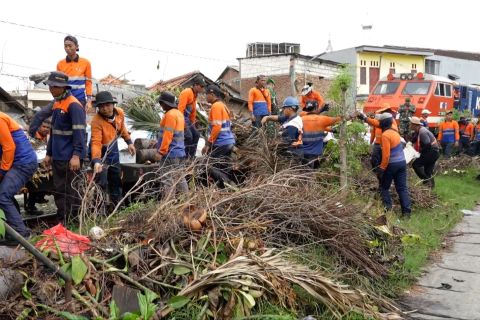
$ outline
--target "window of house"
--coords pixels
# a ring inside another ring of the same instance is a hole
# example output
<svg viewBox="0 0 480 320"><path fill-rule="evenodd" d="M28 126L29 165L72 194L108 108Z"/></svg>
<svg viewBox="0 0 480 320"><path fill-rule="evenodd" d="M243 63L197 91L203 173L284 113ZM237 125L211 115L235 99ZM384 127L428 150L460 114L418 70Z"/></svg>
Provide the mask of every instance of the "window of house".
<svg viewBox="0 0 480 320"><path fill-rule="evenodd" d="M438 75L439 73L440 61L426 59L425 62L425 72L429 74Z"/></svg>
<svg viewBox="0 0 480 320"><path fill-rule="evenodd" d="M374 93L374 94L379 95L385 95L394 94L397 90L400 84L400 82L379 82L375 88Z"/></svg>
<svg viewBox="0 0 480 320"><path fill-rule="evenodd" d="M365 67L360 67L360 84L363 85L367 84L366 74L367 68Z"/></svg>
<svg viewBox="0 0 480 320"><path fill-rule="evenodd" d="M395 68L390 68L389 71L390 74L395 74Z"/></svg>

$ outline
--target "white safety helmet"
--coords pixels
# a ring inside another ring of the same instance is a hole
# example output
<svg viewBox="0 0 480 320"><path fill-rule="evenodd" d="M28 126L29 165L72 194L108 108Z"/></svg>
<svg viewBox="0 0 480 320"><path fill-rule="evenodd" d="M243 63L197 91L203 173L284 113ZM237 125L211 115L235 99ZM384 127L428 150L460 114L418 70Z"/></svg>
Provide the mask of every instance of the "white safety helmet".
<svg viewBox="0 0 480 320"><path fill-rule="evenodd" d="M305 85L302 89L301 94L304 96L308 95L312 90L312 87L309 85Z"/></svg>
<svg viewBox="0 0 480 320"><path fill-rule="evenodd" d="M427 115L432 113L427 109L423 109L425 110L422 110L421 114L427 114Z"/></svg>

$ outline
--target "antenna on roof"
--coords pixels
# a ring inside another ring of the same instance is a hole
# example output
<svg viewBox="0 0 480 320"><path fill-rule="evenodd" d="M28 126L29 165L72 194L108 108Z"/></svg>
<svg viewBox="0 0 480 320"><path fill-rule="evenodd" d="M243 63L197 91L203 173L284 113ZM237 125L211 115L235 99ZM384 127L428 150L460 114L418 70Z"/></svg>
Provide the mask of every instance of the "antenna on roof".
<svg viewBox="0 0 480 320"><path fill-rule="evenodd" d="M332 44L331 41L331 35L329 34L328 44L327 45L326 52L332 52L333 50Z"/></svg>

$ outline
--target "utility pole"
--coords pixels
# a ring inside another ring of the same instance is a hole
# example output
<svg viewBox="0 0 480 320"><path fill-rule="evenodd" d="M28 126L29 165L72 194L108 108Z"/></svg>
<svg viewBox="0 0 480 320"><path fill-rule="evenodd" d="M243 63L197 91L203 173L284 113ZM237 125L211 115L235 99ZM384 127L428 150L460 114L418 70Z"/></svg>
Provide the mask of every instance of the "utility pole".
<svg viewBox="0 0 480 320"><path fill-rule="evenodd" d="M295 82L295 57L292 55L290 59L290 65L289 70L291 89L291 95L295 97L297 95L296 91Z"/></svg>

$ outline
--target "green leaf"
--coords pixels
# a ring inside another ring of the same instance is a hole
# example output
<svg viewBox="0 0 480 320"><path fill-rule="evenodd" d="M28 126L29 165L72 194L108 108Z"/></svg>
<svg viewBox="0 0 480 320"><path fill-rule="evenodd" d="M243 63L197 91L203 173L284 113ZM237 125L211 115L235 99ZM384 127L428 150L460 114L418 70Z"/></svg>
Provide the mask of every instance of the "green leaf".
<svg viewBox="0 0 480 320"><path fill-rule="evenodd" d="M109 320L117 320L121 318L120 310L113 299L112 299L109 305L110 312L109 316Z"/></svg>
<svg viewBox="0 0 480 320"><path fill-rule="evenodd" d="M228 260L228 259L227 255L223 252L219 252L217 255L217 260L216 258L217 263L221 264L221 265L227 262Z"/></svg>
<svg viewBox="0 0 480 320"><path fill-rule="evenodd" d="M141 316L139 314L135 313L128 312L124 314L123 315L121 319L124 320L136 320L141 318Z"/></svg>
<svg viewBox="0 0 480 320"><path fill-rule="evenodd" d="M82 281L88 270L87 266L80 256L75 256L72 258L71 267L71 272L72 278L74 282L76 285L82 282Z"/></svg>
<svg viewBox="0 0 480 320"><path fill-rule="evenodd" d="M28 283L30 282L30 278L27 278L25 282L23 287L22 288L22 295L23 295L25 299L30 300L32 298L32 294L30 292L28 288Z"/></svg>
<svg viewBox="0 0 480 320"><path fill-rule="evenodd" d="M68 320L87 320L89 319L83 316L75 315L68 312L62 311L60 311L56 314L63 317Z"/></svg>
<svg viewBox="0 0 480 320"><path fill-rule="evenodd" d="M239 292L244 296L246 304L249 309L252 309L255 305L255 300L252 295L241 290Z"/></svg>
<svg viewBox="0 0 480 320"><path fill-rule="evenodd" d="M145 295L147 299L147 301L151 303L152 302L159 297L156 293L150 290L146 290Z"/></svg>
<svg viewBox="0 0 480 320"><path fill-rule="evenodd" d="M177 265L176 265L173 270L173 272L177 275L184 275L189 273L192 271L188 268L183 266Z"/></svg>
<svg viewBox="0 0 480 320"><path fill-rule="evenodd" d="M141 318L144 320L148 320L152 317L155 312L156 308L156 304L152 303L158 296L153 292L149 290L147 290L145 294L137 293L137 296L140 308Z"/></svg>
<svg viewBox="0 0 480 320"><path fill-rule="evenodd" d="M167 303L171 308L176 309L182 308L184 306L190 302L190 298L185 296L178 295L169 299Z"/></svg>
<svg viewBox="0 0 480 320"><path fill-rule="evenodd" d="M5 220L6 220L4 212L1 208L0 211L0 237L4 238L5 236L5 231L6 233L5 226Z"/></svg>
<svg viewBox="0 0 480 320"><path fill-rule="evenodd" d="M16 320L23 320L27 318L31 312L33 310L30 308L25 308L21 313L21 314L17 316Z"/></svg>

